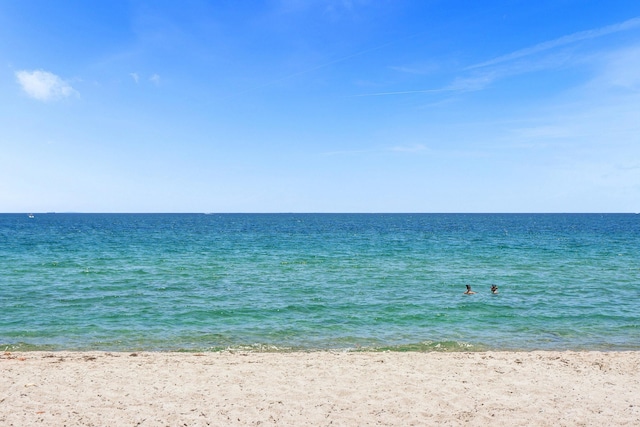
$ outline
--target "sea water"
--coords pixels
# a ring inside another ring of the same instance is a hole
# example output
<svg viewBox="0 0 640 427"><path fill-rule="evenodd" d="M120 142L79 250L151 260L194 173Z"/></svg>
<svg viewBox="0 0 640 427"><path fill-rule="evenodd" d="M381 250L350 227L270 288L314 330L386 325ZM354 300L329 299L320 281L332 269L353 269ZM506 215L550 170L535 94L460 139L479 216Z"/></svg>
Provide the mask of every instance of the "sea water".
<svg viewBox="0 0 640 427"><path fill-rule="evenodd" d="M0 219L0 345L2 350L216 351L234 349L266 351L319 350L471 351L484 350L640 350L640 214L96 214L1 214ZM477 294L463 295L467 283ZM499 286L499 294L490 293L491 284Z"/></svg>

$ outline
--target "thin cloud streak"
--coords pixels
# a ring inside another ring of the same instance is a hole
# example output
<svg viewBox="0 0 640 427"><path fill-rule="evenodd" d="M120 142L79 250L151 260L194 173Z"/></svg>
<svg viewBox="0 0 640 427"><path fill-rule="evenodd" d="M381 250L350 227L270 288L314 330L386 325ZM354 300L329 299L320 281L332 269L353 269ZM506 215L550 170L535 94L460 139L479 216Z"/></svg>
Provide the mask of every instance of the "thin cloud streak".
<svg viewBox="0 0 640 427"><path fill-rule="evenodd" d="M411 146L396 146L391 148L390 151L396 152L407 153L412 153L423 152L429 149L424 145L422 144L415 144Z"/></svg>
<svg viewBox="0 0 640 427"><path fill-rule="evenodd" d="M435 93L451 91L454 89L446 88L437 89L419 90L408 91L386 92L371 93L354 95L351 97L365 97L376 96L399 95L409 94L424 93Z"/></svg>
<svg viewBox="0 0 640 427"><path fill-rule="evenodd" d="M435 93L458 92L469 92L481 90L497 78L495 73L487 73L487 74L475 77L457 78L450 84L442 88L436 89L406 91L386 92L373 93L353 95L352 97L385 96L392 95L414 94L423 93Z"/></svg>
<svg viewBox="0 0 640 427"><path fill-rule="evenodd" d="M480 63L467 67L466 70L476 69L494 65L528 56L562 46L584 40L592 39L618 32L629 30L640 26L640 16L626 21L597 29L578 32L549 41L541 43L531 47L515 51L511 53Z"/></svg>
<svg viewBox="0 0 640 427"><path fill-rule="evenodd" d="M365 54L381 49L393 44L395 42L390 42L365 50L321 64L317 66L297 72L272 80L261 85L241 91L222 99L226 99L252 92L253 91L265 88L290 79L331 66Z"/></svg>
<svg viewBox="0 0 640 427"><path fill-rule="evenodd" d="M326 152L322 153L323 156L350 155L360 154L379 153L415 153L429 151L431 150L423 144L415 144L410 146L395 146L384 148L371 149L359 150L346 150Z"/></svg>
<svg viewBox="0 0 640 427"><path fill-rule="evenodd" d="M405 40L414 38L419 36L420 33L416 34L413 34L404 38L381 44L368 49L362 50L357 52L316 66L275 79L258 86L244 90L228 96L223 99L226 99L268 87L281 82L325 68L336 64L341 63L360 56L391 46Z"/></svg>
<svg viewBox="0 0 640 427"><path fill-rule="evenodd" d="M629 30L640 27L640 16L626 21L597 29L584 31L565 36L530 47L526 48L480 63L464 68L464 71L478 70L480 74L470 77L458 77L450 84L441 88L421 90L416 90L381 92L353 95L353 97L386 96L426 93L467 92L481 90L496 80L508 75L525 73L532 69L517 67L506 70L493 69L482 73L482 69L502 64L573 43L584 40L593 39L615 33ZM536 64L533 69L538 69L550 66L549 64Z"/></svg>

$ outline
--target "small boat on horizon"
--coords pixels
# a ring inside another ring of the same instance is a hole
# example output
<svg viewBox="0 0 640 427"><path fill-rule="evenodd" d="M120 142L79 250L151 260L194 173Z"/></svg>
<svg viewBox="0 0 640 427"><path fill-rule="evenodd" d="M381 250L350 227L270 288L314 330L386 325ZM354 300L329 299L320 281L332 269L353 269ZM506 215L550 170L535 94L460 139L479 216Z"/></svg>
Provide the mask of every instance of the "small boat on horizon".
<svg viewBox="0 0 640 427"><path fill-rule="evenodd" d="M34 215L30 213L28 216L30 218L34 218Z"/></svg>

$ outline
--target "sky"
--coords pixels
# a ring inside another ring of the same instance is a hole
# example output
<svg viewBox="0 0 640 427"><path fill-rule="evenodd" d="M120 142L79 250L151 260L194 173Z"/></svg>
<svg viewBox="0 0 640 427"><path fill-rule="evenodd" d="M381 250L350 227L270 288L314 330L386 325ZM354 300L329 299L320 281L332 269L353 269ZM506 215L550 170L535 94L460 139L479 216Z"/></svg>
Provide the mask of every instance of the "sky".
<svg viewBox="0 0 640 427"><path fill-rule="evenodd" d="M640 2L633 0L467 0L178 0L64 0L0 0L0 212L591 212L640 212Z"/></svg>

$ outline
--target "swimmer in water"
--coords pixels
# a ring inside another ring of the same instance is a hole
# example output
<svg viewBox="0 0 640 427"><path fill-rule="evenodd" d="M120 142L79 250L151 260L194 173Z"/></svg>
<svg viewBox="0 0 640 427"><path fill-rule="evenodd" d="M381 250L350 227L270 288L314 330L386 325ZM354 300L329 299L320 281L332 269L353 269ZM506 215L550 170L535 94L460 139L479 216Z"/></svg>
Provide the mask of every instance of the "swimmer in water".
<svg viewBox="0 0 640 427"><path fill-rule="evenodd" d="M475 292L471 290L471 289L470 285L466 285L466 291L463 293L467 295L475 294Z"/></svg>
<svg viewBox="0 0 640 427"><path fill-rule="evenodd" d="M498 292L498 287L494 284L491 286L491 290L492 294L497 294Z"/></svg>

